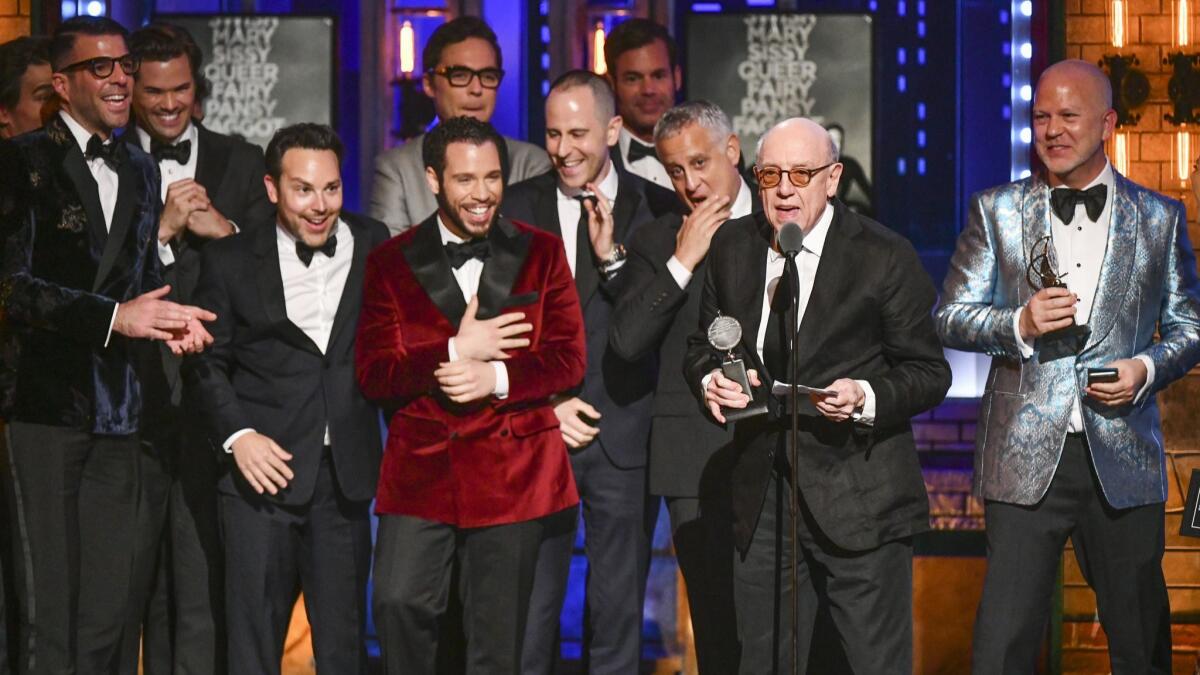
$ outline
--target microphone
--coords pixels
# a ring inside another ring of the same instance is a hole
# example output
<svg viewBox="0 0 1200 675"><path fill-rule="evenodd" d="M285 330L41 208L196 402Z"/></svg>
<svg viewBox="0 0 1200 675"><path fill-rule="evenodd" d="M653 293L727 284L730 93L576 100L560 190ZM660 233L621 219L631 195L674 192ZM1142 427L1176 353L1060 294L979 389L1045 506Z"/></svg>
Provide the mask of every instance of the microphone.
<svg viewBox="0 0 1200 675"><path fill-rule="evenodd" d="M781 251L788 256L795 256L801 251L803 244L804 234L800 226L794 222L787 222L782 225L777 236L779 246Z"/></svg>

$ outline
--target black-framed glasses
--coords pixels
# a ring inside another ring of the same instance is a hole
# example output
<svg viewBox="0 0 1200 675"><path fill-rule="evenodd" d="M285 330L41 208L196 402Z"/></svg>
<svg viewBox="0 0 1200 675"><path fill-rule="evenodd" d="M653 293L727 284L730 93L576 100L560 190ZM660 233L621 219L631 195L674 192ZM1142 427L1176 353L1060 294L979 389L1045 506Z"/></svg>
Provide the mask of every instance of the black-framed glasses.
<svg viewBox="0 0 1200 675"><path fill-rule="evenodd" d="M799 188L807 187L814 176L838 162L831 162L823 166L810 169L798 167L787 170L775 166L759 167L754 167L754 174L760 187L769 189L777 187L782 180L784 174L787 174L792 185Z"/></svg>
<svg viewBox="0 0 1200 675"><path fill-rule="evenodd" d="M116 64L119 64L123 72L127 75L134 75L140 70L141 59L131 54L127 54L120 57L96 57L77 62L60 68L58 72L69 72L75 70L87 69L96 79L105 79L112 75Z"/></svg>
<svg viewBox="0 0 1200 675"><path fill-rule="evenodd" d="M460 88L468 86L473 78L478 77L482 87L489 89L494 89L498 88L505 74L504 70L497 68L487 68L476 70L463 66L451 66L451 67L432 69L428 72L445 77L451 86Z"/></svg>

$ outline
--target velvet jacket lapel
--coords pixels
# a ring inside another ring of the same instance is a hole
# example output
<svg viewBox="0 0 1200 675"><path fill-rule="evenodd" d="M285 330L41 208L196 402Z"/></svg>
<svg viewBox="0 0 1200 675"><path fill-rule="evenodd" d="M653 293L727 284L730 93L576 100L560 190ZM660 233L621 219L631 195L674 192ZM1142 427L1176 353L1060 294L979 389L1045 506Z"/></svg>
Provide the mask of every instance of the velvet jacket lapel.
<svg viewBox="0 0 1200 675"><path fill-rule="evenodd" d="M458 327L466 307L461 291L453 275L451 266L443 248L438 228L437 212L421 224L410 245L403 249L404 256L417 280L435 305L454 327Z"/></svg>
<svg viewBox="0 0 1200 675"><path fill-rule="evenodd" d="M125 241L131 231L134 211L137 201L138 188L137 184L140 179L136 170L127 159L118 168L118 193L111 225L109 229L99 264L94 290L98 289L111 272L124 247Z"/></svg>

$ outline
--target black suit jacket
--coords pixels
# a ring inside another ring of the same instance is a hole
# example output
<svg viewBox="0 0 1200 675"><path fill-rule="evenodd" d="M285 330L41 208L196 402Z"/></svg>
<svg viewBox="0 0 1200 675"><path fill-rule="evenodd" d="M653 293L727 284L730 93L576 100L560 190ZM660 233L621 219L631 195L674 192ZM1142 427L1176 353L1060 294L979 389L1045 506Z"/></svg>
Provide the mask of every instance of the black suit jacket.
<svg viewBox="0 0 1200 675"><path fill-rule="evenodd" d="M617 144L610 147L609 154L614 166L622 176L635 178L643 183L643 191L645 195L647 207L652 215L656 218L673 214L678 212L682 206L674 190L666 188L644 179L630 171L626 164L625 159L620 154L620 146Z"/></svg>
<svg viewBox="0 0 1200 675"><path fill-rule="evenodd" d="M211 441L219 448L235 432L249 427L269 437L294 456L290 463L296 478L272 500L292 505L304 504L311 498L324 444L324 429L329 425L335 473L343 495L352 500L370 500L375 493L381 449L378 411L360 393L354 371L354 339L361 301L367 253L389 237L384 224L342 212L342 218L354 237L353 258L325 354L287 317L275 228L266 227L208 243L203 254L196 302L216 313L218 318L208 326L215 343L201 355L186 360L185 380L198 388ZM255 494L230 461L218 486L223 492L248 496Z"/></svg>
<svg viewBox="0 0 1200 675"><path fill-rule="evenodd" d="M800 342L798 381L820 387L842 377L868 381L876 395L875 426L832 422L817 414L811 404L802 411L797 459L800 492L824 534L838 547L856 552L929 529L927 497L911 431L910 418L939 404L950 386L950 372L931 319L937 293L910 243L878 223L852 213L834 199L835 212L816 273L813 289L796 339ZM764 387L755 396L771 397L765 388L778 375L766 372L755 348L761 314L767 253L773 230L761 213L726 223L713 238L702 295L699 325L689 340L685 374L702 402L701 378L719 365L721 356L708 344L705 329L719 312L737 319L742 327L741 354L764 375ZM765 495L781 434L789 428L787 419L775 406L770 414L735 423L736 462L733 473L734 540L743 551L749 545Z"/></svg>
<svg viewBox="0 0 1200 675"><path fill-rule="evenodd" d="M115 302L123 302L162 285L156 242L160 208L158 174L152 159L137 148L128 148L118 170L119 188L111 228L106 228L97 185L71 132L57 114L40 129L0 146L0 229L6 239L0 277L0 307L5 319L0 409L7 420L59 426L101 434L127 435L140 431L142 392L130 355L140 341L109 333Z"/></svg>
<svg viewBox="0 0 1200 675"><path fill-rule="evenodd" d="M607 346L610 318L624 282L621 272L608 282L602 279L594 255L576 263L575 283L583 310L587 347L587 371L578 396L601 412L599 441L609 459L620 468L645 467L656 366L653 355L634 361L623 360ZM501 209L510 218L531 224L560 237L562 233L557 210L556 174L552 171L514 185L506 191ZM645 181L629 174L619 174L619 186L614 211L614 241L624 243L637 228L653 219L646 202Z"/></svg>
<svg viewBox="0 0 1200 675"><path fill-rule="evenodd" d="M649 489L654 494L679 497L694 497L720 490L720 484L727 484L732 430L716 423L697 401L691 384L684 378L681 367L686 354L688 337L696 331L699 321L701 288L705 278L707 257L697 265L686 288L680 289L666 264L674 254L683 218L681 213L671 213L637 229L627 243L629 259L622 272L624 291L611 321L610 346L617 354L628 360L638 360L650 354L658 354L659 366L653 408L649 466ZM760 201L754 197L754 211L761 210Z"/></svg>

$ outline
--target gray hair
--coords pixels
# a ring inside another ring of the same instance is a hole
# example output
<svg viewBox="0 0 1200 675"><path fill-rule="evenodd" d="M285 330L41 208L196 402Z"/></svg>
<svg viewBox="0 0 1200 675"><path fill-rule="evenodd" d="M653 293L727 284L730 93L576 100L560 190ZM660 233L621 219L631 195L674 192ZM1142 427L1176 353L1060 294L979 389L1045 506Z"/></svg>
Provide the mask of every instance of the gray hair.
<svg viewBox="0 0 1200 675"><path fill-rule="evenodd" d="M607 80L589 71L576 69L565 73L555 80L550 88L549 92L564 91L580 87L589 89L592 94L597 118L605 124L616 115L616 105L613 91L611 86Z"/></svg>
<svg viewBox="0 0 1200 675"><path fill-rule="evenodd" d="M816 125L816 122L808 118L799 117L786 119L774 125L767 131L758 137L755 149L755 159L756 165L761 165L761 156L765 139L769 136L772 131L785 124L794 120L806 120ZM840 152L838 147L828 129L818 124L824 131L828 146L830 162L833 163L840 161Z"/></svg>
<svg viewBox="0 0 1200 675"><path fill-rule="evenodd" d="M694 124L706 129L712 134L714 139L724 140L734 133L730 119L720 107L706 100L693 100L679 104L665 112L654 126L653 139L656 144L680 133L687 127Z"/></svg>

